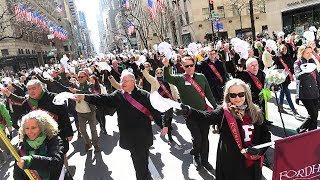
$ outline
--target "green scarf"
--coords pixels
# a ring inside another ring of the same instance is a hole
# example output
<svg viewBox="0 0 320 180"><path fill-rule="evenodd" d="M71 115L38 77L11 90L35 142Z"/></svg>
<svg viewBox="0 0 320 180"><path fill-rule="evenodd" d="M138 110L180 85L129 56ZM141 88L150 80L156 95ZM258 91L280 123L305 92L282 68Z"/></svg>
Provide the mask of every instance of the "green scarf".
<svg viewBox="0 0 320 180"><path fill-rule="evenodd" d="M263 53L263 47L260 46L256 47L258 48L259 53Z"/></svg>
<svg viewBox="0 0 320 180"><path fill-rule="evenodd" d="M38 149L43 143L46 138L46 135L45 135L41 133L35 140L30 140L28 137L26 140L29 145L34 149Z"/></svg>
<svg viewBox="0 0 320 180"><path fill-rule="evenodd" d="M44 92L43 90L39 98L40 99L33 99L29 97L29 102L30 102L32 106L37 107L38 107L38 101L43 97L44 93Z"/></svg>

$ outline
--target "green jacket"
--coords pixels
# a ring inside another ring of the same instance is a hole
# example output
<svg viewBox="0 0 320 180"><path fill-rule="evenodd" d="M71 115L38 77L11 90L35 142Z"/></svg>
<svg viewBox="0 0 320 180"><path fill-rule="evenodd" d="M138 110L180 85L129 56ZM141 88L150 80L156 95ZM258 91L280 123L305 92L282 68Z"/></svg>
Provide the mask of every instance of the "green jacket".
<svg viewBox="0 0 320 180"><path fill-rule="evenodd" d="M168 67L164 67L164 80L176 86L179 92L182 103L186 104L196 109L201 110L206 110L206 105L205 101L200 95L196 89L191 85L186 85L186 81L185 77L181 74L177 75L172 75L169 73L169 69ZM194 75L194 79L197 83L203 90L205 93L206 97L215 109L217 105L212 93L208 82L206 78L203 74L199 73L195 73Z"/></svg>
<svg viewBox="0 0 320 180"><path fill-rule="evenodd" d="M6 126L5 126L2 121L0 124L0 128L1 126L2 130L5 130L5 128L8 127L12 126L11 118L9 112L6 108L4 104L2 103L0 103L0 118L4 120L6 124Z"/></svg>

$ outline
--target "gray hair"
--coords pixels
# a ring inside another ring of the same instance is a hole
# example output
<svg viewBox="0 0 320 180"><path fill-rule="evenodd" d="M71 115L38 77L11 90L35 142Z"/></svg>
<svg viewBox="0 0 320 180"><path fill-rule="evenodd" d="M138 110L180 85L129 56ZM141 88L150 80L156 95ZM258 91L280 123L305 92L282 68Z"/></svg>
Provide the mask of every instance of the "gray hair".
<svg viewBox="0 0 320 180"><path fill-rule="evenodd" d="M42 134L46 135L47 138L50 139L58 134L58 125L56 121L48 114L48 112L41 110L34 110L36 111L32 111L22 117L21 126L19 130L20 138L21 141L24 137L26 133L25 132L25 123L31 119L36 121L39 126L42 133Z"/></svg>
<svg viewBox="0 0 320 180"><path fill-rule="evenodd" d="M29 80L26 86L29 87L27 86L36 85L39 87L43 87L42 84L42 82L40 80L36 79L31 79L33 80Z"/></svg>
<svg viewBox="0 0 320 180"><path fill-rule="evenodd" d="M133 80L135 81L135 75L131 72L127 70L123 70L121 74L121 78L120 76L121 82L123 78L127 76L128 76Z"/></svg>
<svg viewBox="0 0 320 180"><path fill-rule="evenodd" d="M233 86L237 86L235 85L241 86L244 88L245 92L245 104L247 105L247 109L246 110L249 114L252 120L252 123L255 124L255 123L262 124L263 120L264 122L264 118L263 114L261 110L258 106L253 103L252 98L250 87L244 82L241 80L236 78L227 82L225 86L224 93L224 106L231 102L229 96L229 89ZM232 113L235 118L237 118L236 117L235 113Z"/></svg>

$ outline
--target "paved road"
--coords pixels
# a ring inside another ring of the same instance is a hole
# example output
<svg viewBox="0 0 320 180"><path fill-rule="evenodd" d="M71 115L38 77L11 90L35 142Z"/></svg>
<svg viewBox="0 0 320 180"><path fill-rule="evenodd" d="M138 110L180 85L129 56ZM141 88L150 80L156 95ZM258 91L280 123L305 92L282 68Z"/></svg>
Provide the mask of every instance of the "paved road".
<svg viewBox="0 0 320 180"><path fill-rule="evenodd" d="M118 143L119 137L119 131L117 126L116 115L111 117L107 116L107 135L100 134L101 153L94 153L92 149L88 154L84 153L84 144L82 139L75 137L71 143L70 149L68 153L70 171L75 180L128 180L135 179L135 174L129 152L120 148ZM178 145L170 145L166 138L161 137L159 128L155 125L153 126L154 138L154 144L150 150L149 168L154 179L177 180L188 180L215 179L215 173L204 170L197 172L192 163L192 157L188 154L192 146L190 133L186 127L184 120L180 117L175 117L174 124L174 131L173 136ZM276 140L285 137L284 134L280 117L275 104L275 97L268 103L270 120L274 121L273 126L269 127L272 134L272 140ZM294 118L289 108L285 103L284 108L288 113L282 114L286 129L287 135L291 136L296 134L295 130L302 122L304 118ZM209 137L210 143L210 151L209 160L215 168L216 155L215 154L219 135L210 133ZM272 180L273 150L272 146L267 152L267 157L272 169L263 166L263 171L264 179ZM0 170L0 179L12 179L13 161L4 165ZM298 111L302 116L306 117L307 113L304 107L300 105L295 105ZM292 91L292 98L295 94L295 85L291 84L289 87ZM18 139L15 139L11 142L15 143Z"/></svg>

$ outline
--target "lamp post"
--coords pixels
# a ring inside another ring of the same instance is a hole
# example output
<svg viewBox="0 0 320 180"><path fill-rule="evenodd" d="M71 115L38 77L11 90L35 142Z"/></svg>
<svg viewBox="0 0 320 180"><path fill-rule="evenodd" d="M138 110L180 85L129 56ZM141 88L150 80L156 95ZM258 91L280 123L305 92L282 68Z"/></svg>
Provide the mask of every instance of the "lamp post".
<svg viewBox="0 0 320 180"><path fill-rule="evenodd" d="M254 42L256 39L255 28L254 19L253 4L253 0L249 0L250 14L251 25L252 39Z"/></svg>

